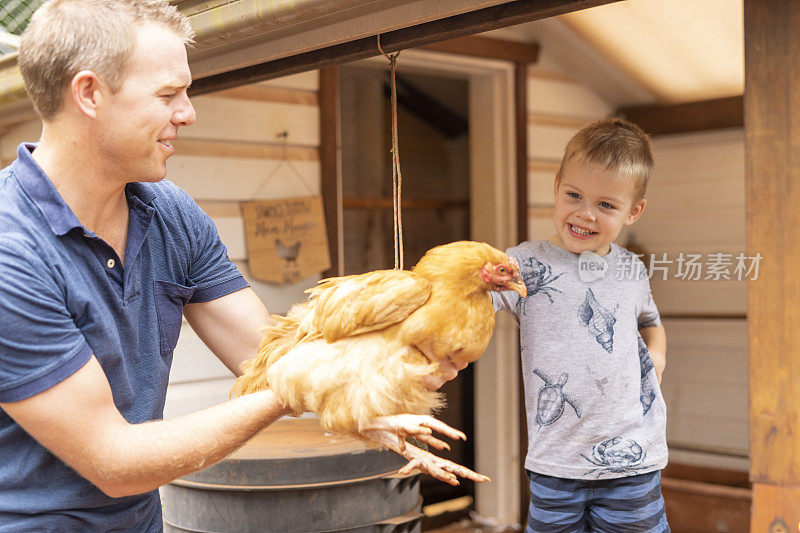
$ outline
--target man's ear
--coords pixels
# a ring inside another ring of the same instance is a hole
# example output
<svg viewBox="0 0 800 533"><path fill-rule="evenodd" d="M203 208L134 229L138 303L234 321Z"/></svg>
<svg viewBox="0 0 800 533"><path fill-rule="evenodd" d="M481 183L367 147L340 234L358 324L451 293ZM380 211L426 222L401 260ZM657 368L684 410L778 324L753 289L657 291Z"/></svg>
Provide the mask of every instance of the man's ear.
<svg viewBox="0 0 800 533"><path fill-rule="evenodd" d="M102 100L103 91L106 87L100 80L96 73L90 70L82 70L73 77L70 84L70 96L72 101L81 113L91 118L96 118L97 114L97 108Z"/></svg>
<svg viewBox="0 0 800 533"><path fill-rule="evenodd" d="M646 199L642 198L635 202L630 211L625 221L625 225L630 225L634 223L642 214L645 208L646 204Z"/></svg>

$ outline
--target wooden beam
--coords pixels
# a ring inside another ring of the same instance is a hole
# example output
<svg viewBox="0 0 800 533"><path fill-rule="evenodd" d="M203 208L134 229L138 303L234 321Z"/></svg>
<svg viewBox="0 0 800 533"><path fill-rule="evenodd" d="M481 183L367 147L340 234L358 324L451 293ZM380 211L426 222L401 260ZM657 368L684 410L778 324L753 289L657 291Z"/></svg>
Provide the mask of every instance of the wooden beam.
<svg viewBox="0 0 800 533"><path fill-rule="evenodd" d="M528 62L515 62L514 85L515 139L516 193L517 235L516 242L522 242L528 240L529 211L528 204L528 181L529 177L528 136ZM525 405L525 394L518 394L519 413L519 449L523 462L528 450L528 424ZM528 479L527 475L521 475L518 489L520 496L520 524L526 524L530 499L530 492ZM523 372L521 358L517 357L518 371L518 391L524 391ZM517 338L517 351L521 349Z"/></svg>
<svg viewBox="0 0 800 533"><path fill-rule="evenodd" d="M252 84L217 92L214 96L221 97L278 103L314 106L318 106L318 96L316 92L311 91L271 87L256 84Z"/></svg>
<svg viewBox="0 0 800 533"><path fill-rule="evenodd" d="M219 140L195 139L188 137L182 137L173 143L176 155L185 156L222 157L235 158L281 160L285 157L292 161L301 162L309 162L320 161L319 151L317 147L291 146L285 147L281 144Z"/></svg>
<svg viewBox="0 0 800 533"><path fill-rule="evenodd" d="M453 54L509 61L516 63L537 63L540 46L539 45L479 36L467 36L425 45L419 49Z"/></svg>
<svg viewBox="0 0 800 533"><path fill-rule="evenodd" d="M795 0L744 0L745 60L745 93L746 245L748 255L762 254L760 278L747 281L747 305L749 358L751 479L754 484L752 531L797 531L800 518L800 346L797 326L800 320L800 247L795 228L800 224L800 153L797 148L800 144L800 63L797 59L800 46L800 3Z"/></svg>
<svg viewBox="0 0 800 533"><path fill-rule="evenodd" d="M388 53L480 33L491 30L546 18L619 1L615 0L519 0L381 34L381 44L384 51ZM304 53L195 80L190 89L190 94L194 96L287 75L355 61L379 55L376 35Z"/></svg>
<svg viewBox="0 0 800 533"><path fill-rule="evenodd" d="M415 199L403 198L401 202L402 209L415 210L467 209L469 208L469 202L465 200L445 200L423 199ZM369 210L393 210L393 204L392 198L383 198L349 197L342 200L343 207L348 209Z"/></svg>
<svg viewBox="0 0 800 533"><path fill-rule="evenodd" d="M320 153L320 185L326 222L331 267L323 273L323 277L339 276L342 272L342 207L340 150L341 146L340 135L340 103L339 92L340 84L338 67L321 68L319 75Z"/></svg>
<svg viewBox="0 0 800 533"><path fill-rule="evenodd" d="M728 128L740 128L744 126L743 96L734 96L696 102L668 105L650 105L627 107L618 109L616 114L637 124L650 135L657 135L694 132Z"/></svg>

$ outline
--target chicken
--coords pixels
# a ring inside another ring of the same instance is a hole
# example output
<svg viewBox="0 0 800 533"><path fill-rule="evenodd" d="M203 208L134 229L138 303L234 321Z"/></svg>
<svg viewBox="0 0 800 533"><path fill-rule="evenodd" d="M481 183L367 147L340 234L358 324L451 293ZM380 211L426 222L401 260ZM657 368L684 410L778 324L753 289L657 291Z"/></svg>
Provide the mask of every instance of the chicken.
<svg viewBox="0 0 800 533"><path fill-rule="evenodd" d="M308 291L308 300L293 307L286 316L273 315L274 324L266 327L258 353L245 364L231 394L235 396L267 388L297 414L313 410L326 430L351 435L392 449L411 461L400 471L406 473L415 468L451 484L458 484L456 475L481 482L489 479L451 461L447 461L404 441L410 436L441 450L450 447L432 435L434 430L452 438L466 439L465 435L428 415L443 405L443 397L436 390L483 353L493 333L495 316L489 291L515 289L523 298L527 292L515 260L487 244L462 240L430 249L411 271L385 270L323 280Z"/></svg>
<svg viewBox="0 0 800 533"><path fill-rule="evenodd" d="M275 239L275 243L278 255L286 260L287 264L293 264L297 267L297 260L302 242L298 241L291 245L286 245L279 239Z"/></svg>

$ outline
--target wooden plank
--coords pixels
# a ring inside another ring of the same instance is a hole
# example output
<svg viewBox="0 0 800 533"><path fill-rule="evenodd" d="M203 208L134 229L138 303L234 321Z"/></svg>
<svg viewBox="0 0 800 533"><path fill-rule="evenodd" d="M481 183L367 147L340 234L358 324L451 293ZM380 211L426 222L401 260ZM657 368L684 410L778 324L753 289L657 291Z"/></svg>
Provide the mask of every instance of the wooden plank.
<svg viewBox="0 0 800 533"><path fill-rule="evenodd" d="M749 489L729 487L670 478L664 476L662 480L662 491L665 501L666 511L670 526L673 531L684 533L707 533L715 531L722 531L730 533L749 533L750 509L752 494Z"/></svg>
<svg viewBox="0 0 800 533"><path fill-rule="evenodd" d="M509 61L524 64L537 63L540 46L536 43L530 44L507 40L480 36L467 36L421 46L420 49L476 57Z"/></svg>
<svg viewBox="0 0 800 533"><path fill-rule="evenodd" d="M242 216L240 202L232 201L200 200L197 203L211 218L241 218Z"/></svg>
<svg viewBox="0 0 800 533"><path fill-rule="evenodd" d="M615 2L620 0L519 0L385 33L381 37L382 49L388 53L453 39L554 16ZM190 89L193 96L323 67L338 65L379 55L376 44L376 37L368 37L312 51L195 80Z"/></svg>
<svg viewBox="0 0 800 533"><path fill-rule="evenodd" d="M175 155L167 161L168 178L197 200L242 201L257 199L272 199L287 198L319 194L320 166L319 161L293 161L290 165L283 161L270 159Z"/></svg>
<svg viewBox="0 0 800 533"><path fill-rule="evenodd" d="M516 160L517 236L517 242L527 241L528 215L527 211L528 197L528 141L527 137L528 129L527 117L528 113L528 103L527 88L528 80L527 63L518 61L515 65L514 93Z"/></svg>
<svg viewBox="0 0 800 533"><path fill-rule="evenodd" d="M401 203L402 209L417 210L465 209L469 209L469 201L463 200L444 200L403 198ZM342 199L342 204L345 209L376 210L393 210L393 202L391 198L370 198L362 197L358 198L350 197Z"/></svg>
<svg viewBox="0 0 800 533"><path fill-rule="evenodd" d="M530 79L528 85L529 111L534 114L549 116L568 117L585 121L596 120L613 114L613 110L590 86L574 81Z"/></svg>
<svg viewBox="0 0 800 533"><path fill-rule="evenodd" d="M743 96L733 96L724 98L713 99L702 101L668 105L650 105L627 107L618 109L617 114L637 124L650 135L659 135L703 131L716 129L735 128L742 128L744 123Z"/></svg>
<svg viewBox="0 0 800 533"><path fill-rule="evenodd" d="M262 101L243 100L205 96L193 99L193 104L197 114L197 121L182 133L181 137L199 139L224 139L230 141L283 144L283 140L280 136L284 131L289 133L288 144L315 147L319 145L319 109L314 106L302 106Z"/></svg>
<svg viewBox="0 0 800 533"><path fill-rule="evenodd" d="M560 160L546 159L529 159L529 163L528 167L530 171L534 171L549 172L554 175L560 168Z"/></svg>
<svg viewBox="0 0 800 533"><path fill-rule="evenodd" d="M319 149L315 147L297 146L290 145L285 147L279 144L251 142L242 142L223 140L215 140L188 138L181 138L173 143L177 154L184 156L196 156L230 158L242 158L280 160L285 157L292 161L320 161Z"/></svg>
<svg viewBox="0 0 800 533"><path fill-rule="evenodd" d="M751 531L757 532L782 533L796 532L798 523L800 523L800 489L796 487L784 487L757 483L753 483L753 507Z"/></svg>
<svg viewBox="0 0 800 533"><path fill-rule="evenodd" d="M759 252L763 257L760 279L748 282L748 303L751 478L754 483L753 531L771 531L776 519L783 519L787 531L796 531L800 516L800 449L797 438L800 431L800 340L795 327L800 321L800 302L798 298L800 252L795 229L799 223L800 183L800 95L795 82L800 78L800 63L796 60L800 42L797 24L800 19L800 3L793 0L744 0L745 51L745 140L747 232L747 255Z"/></svg>
<svg viewBox="0 0 800 533"><path fill-rule="evenodd" d="M514 80L514 103L516 178L517 243L528 240L528 230L529 222L528 205L529 195L528 191L529 173L528 141L527 137L528 127L528 63L518 61L515 65ZM519 417L519 450L528 450L528 443L527 419L524 415ZM530 491L527 476L520 476L519 494L520 502L530 502ZM523 375L521 359L517 358L518 372L518 390L524 391ZM525 394L518 394L518 404L520 413L525 413ZM528 511L528 506L523 504L520 508L520 523L525 523Z"/></svg>
<svg viewBox="0 0 800 533"><path fill-rule="evenodd" d="M747 472L722 468L705 467L701 466L680 463L670 462L662 472L662 476L666 478L699 482L708 484L728 486L727 487L751 488Z"/></svg>
<svg viewBox="0 0 800 533"><path fill-rule="evenodd" d="M563 157L566 145L573 136L581 129L581 125L557 125L533 123L528 123L528 152L530 157L539 160L560 161Z"/></svg>
<svg viewBox="0 0 800 533"><path fill-rule="evenodd" d="M532 125L541 125L563 127L579 130L594 120L594 118L587 118L567 116L557 115L551 115L531 113L528 118L529 123Z"/></svg>
<svg viewBox="0 0 800 533"><path fill-rule="evenodd" d="M318 96L316 92L304 91L254 84L252 84L216 92L213 96L220 97L288 104L318 106Z"/></svg>
<svg viewBox="0 0 800 533"><path fill-rule="evenodd" d="M338 67L331 66L319 70L319 95L320 103L319 114L321 179L320 185L326 222L331 267L323 273L323 277L337 276L342 274L342 253L343 249L342 232L342 190L341 167L341 124L339 91L340 81Z"/></svg>
<svg viewBox="0 0 800 533"><path fill-rule="evenodd" d="M747 318L746 313L696 313L685 312L681 313L660 313L661 319L690 320L742 320Z"/></svg>

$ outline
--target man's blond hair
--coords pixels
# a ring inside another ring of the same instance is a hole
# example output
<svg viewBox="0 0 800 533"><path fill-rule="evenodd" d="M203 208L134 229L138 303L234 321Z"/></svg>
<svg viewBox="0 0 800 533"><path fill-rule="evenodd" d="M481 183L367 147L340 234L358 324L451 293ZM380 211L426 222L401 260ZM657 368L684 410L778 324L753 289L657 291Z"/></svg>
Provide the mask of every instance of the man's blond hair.
<svg viewBox="0 0 800 533"><path fill-rule="evenodd" d="M73 77L82 70L92 70L115 92L121 88L127 64L136 44L136 25L148 23L162 24L173 31L187 43L191 43L194 35L187 18L166 0L49 0L36 11L21 38L19 53L19 65L27 91L41 120L50 119L60 110L65 93Z"/></svg>
<svg viewBox="0 0 800 533"><path fill-rule="evenodd" d="M568 161L575 158L587 164L600 166L610 171L634 178L636 184L633 201L637 201L644 198L647 186L654 164L653 147L648 135L638 126L624 119L614 118L597 121L585 127L572 137L566 147L558 174L559 181Z"/></svg>

